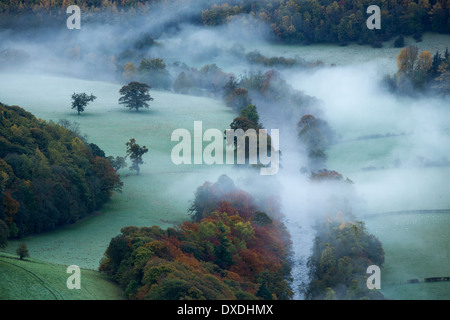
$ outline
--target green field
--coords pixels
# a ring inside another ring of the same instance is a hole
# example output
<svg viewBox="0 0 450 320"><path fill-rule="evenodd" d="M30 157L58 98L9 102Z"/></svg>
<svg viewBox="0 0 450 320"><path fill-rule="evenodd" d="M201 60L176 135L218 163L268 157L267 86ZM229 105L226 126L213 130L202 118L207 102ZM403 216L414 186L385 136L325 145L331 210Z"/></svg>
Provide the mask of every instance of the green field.
<svg viewBox="0 0 450 320"><path fill-rule="evenodd" d="M98 272L89 270L81 269L81 289L68 289L66 283L71 274L66 272L68 266L54 264L34 259L28 259L20 260L16 256L0 253L0 300L119 300L124 298L117 285L113 283L104 275Z"/></svg>
<svg viewBox="0 0 450 320"><path fill-rule="evenodd" d="M194 120L202 120L204 129L213 128L226 129L235 116L223 104L213 99L192 97L165 92L152 91L153 102L150 109L139 112L129 111L117 103L121 86L109 83L30 75L0 75L3 84L0 88L0 100L5 103L20 106L43 119L56 121L63 118L78 122L83 133L88 135L88 140L99 145L107 155L124 156L126 149L125 143L131 138L136 138L137 143L148 146L150 152L144 157L145 163L142 167L140 177L126 167L119 172L124 183L123 192L114 194L112 200L103 209L72 225L65 226L52 232L28 237L20 240L26 242L31 258L40 260L21 261L4 256L0 257L0 299L121 299L118 288L109 282L96 270L111 238L119 234L122 227L131 225L168 227L188 219L187 212L197 187L207 181L216 181L220 173L234 174L229 166L215 167L203 165L179 166L172 164L170 156L171 148L177 143L170 140L173 129L185 128L192 132ZM80 117L70 107L70 95L74 92L93 92L98 97ZM65 272L68 265L79 265L82 269L81 290L68 290L64 284L68 276ZM19 241L9 241L8 247L4 251L12 255L15 251Z"/></svg>

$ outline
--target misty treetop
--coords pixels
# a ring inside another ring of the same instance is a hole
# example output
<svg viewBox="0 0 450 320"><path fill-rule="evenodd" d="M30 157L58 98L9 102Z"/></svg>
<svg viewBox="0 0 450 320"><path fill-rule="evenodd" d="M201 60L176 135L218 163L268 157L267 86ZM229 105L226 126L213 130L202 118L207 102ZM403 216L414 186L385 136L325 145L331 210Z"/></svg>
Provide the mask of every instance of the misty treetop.
<svg viewBox="0 0 450 320"><path fill-rule="evenodd" d="M192 0L150 1L129 0L113 1L100 1L78 0L71 2L64 0L43 1L39 0L0 2L0 12L5 18L3 24L11 24L16 22L11 18L15 14L33 13L35 17L32 24L49 22L39 16L46 13L60 20L66 19L65 10L69 4L76 4L85 12L101 13L102 22L110 20L113 14L115 21L125 22L135 15L151 13L157 9L162 15L173 15L173 19L160 27L159 33L164 32L165 27L173 27L184 23L203 24L207 26L215 26L242 19L246 26L244 31L257 35L264 34L266 24L270 28L272 40L287 43L310 43L327 42L344 44L353 41L363 44L373 44L378 47L381 42L400 35L415 35L429 31L443 33L450 33L450 6L447 0L397 0L393 1L371 0L340 1L326 0L265 0L261 1L247 0L234 0L196 1ZM371 4L381 7L381 30L369 30L366 26L367 15L366 10ZM100 19L88 15L86 19L96 19Z"/></svg>
<svg viewBox="0 0 450 320"><path fill-rule="evenodd" d="M383 266L384 260L384 252L381 242L373 235L368 232L363 222L358 220L350 213L339 211L335 214L329 214L316 226L317 232L312 253L308 261L310 281L306 290L306 299L311 300L381 300L385 297L377 290L369 290L367 286L367 268L371 265Z"/></svg>
<svg viewBox="0 0 450 320"><path fill-rule="evenodd" d="M129 157L132 162L132 165L130 166L130 170L134 170L136 171L138 176L140 173L140 165L144 163L142 159L142 156L149 151L147 147L146 146L142 146L142 147L138 144L137 144L135 139L131 138L126 144L127 147L126 156Z"/></svg>
<svg viewBox="0 0 450 320"><path fill-rule="evenodd" d="M110 198L113 192L121 190L122 183L108 160L100 155L105 154L96 144L88 144L81 139L73 132L58 124L37 119L30 113L19 107L0 104L0 220L8 226L10 237L20 237L28 234L44 232L65 224L72 223L103 206Z"/></svg>
<svg viewBox="0 0 450 320"><path fill-rule="evenodd" d="M119 92L122 95L119 99L119 103L130 109L134 109L137 113L140 108L149 108L148 102L154 100L149 93L150 86L144 83L133 81L122 87Z"/></svg>
<svg viewBox="0 0 450 320"><path fill-rule="evenodd" d="M275 1L265 0L263 1L246 1L240 2L233 6L224 1L220 4L215 4L202 12L202 20L205 25L218 25L236 19L240 19L244 13L248 14L270 25L274 40L286 43L309 43L328 42L344 44L353 41L363 44L375 44L380 41L387 40L396 35L411 35L428 31L450 33L450 5L447 0L420 0L392 1L370 0L343 1L321 0L287 0ZM381 30L369 30L366 26L367 17L366 10L370 5L378 5L381 9Z"/></svg>

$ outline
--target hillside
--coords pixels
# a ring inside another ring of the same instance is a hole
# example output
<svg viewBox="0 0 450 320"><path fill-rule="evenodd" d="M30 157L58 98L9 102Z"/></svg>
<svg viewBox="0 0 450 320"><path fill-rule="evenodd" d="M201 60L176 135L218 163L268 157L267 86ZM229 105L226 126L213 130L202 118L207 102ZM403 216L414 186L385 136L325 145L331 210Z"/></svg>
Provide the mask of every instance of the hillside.
<svg viewBox="0 0 450 320"><path fill-rule="evenodd" d="M66 285L66 281L70 274L66 273L68 267L62 265L54 264L33 259L20 260L15 256L3 253L0 253L0 300L104 300L117 300L124 299L118 287L109 280L108 277L96 271L81 269L81 290L69 290Z"/></svg>

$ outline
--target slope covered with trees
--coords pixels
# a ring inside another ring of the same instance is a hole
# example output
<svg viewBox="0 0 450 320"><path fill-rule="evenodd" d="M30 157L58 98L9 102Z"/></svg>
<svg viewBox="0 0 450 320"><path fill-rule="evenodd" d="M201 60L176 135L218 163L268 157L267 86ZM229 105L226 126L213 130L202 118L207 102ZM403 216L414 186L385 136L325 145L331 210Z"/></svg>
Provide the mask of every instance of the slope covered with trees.
<svg viewBox="0 0 450 320"><path fill-rule="evenodd" d="M218 0L210 1L176 0L169 1L127 0L116 1L110 0L101 1L79 0L72 1L62 0L19 0L0 3L0 14L5 18L0 22L0 26L18 22L10 17L18 13L23 15L30 12L33 16L20 21L16 26L21 27L26 25L47 24L52 22L43 15L50 15L59 22L67 20L66 9L71 4L77 4L83 12L101 13L96 18L102 17L109 20L109 14L114 14L116 22L125 22L133 15L145 14L157 10L163 15L171 13L174 18L164 27L171 27L185 22L215 26L241 19L246 25L246 29L252 32L266 32L261 22L269 26L272 40L284 43L311 43L328 42L345 44L352 41L378 45L382 42L398 35L417 35L418 40L421 33L428 31L442 33L450 33L450 3L446 0L396 0L392 1L374 0L335 1L331 0ZM381 30L370 30L365 26L369 15L365 12L370 5L378 5L381 9ZM88 16L86 21L92 18Z"/></svg>
<svg viewBox="0 0 450 320"><path fill-rule="evenodd" d="M65 224L72 223L100 208L109 200L113 192L121 190L122 183L118 175L112 167L110 161L106 159L103 151L96 144L89 144L73 132L61 125L35 118L32 114L19 107L0 104L0 220L7 225L10 237L21 237L28 234L44 232Z"/></svg>
<svg viewBox="0 0 450 320"><path fill-rule="evenodd" d="M289 0L275 1L265 0L263 1L234 1L235 5L230 5L228 1L224 1L220 4L212 5L209 9L202 11L202 20L205 25L217 25L236 19L242 19L239 15L246 13L260 21L266 22L271 28L275 40L285 43L309 43L328 42L344 44L351 41L374 44L380 41L387 40L396 35L413 35L428 31L443 33L450 33L450 3L446 0L410 0L404 1L358 0L354 1L312 0ZM381 10L381 30L369 30L365 24L369 16L366 11L370 5L378 5Z"/></svg>

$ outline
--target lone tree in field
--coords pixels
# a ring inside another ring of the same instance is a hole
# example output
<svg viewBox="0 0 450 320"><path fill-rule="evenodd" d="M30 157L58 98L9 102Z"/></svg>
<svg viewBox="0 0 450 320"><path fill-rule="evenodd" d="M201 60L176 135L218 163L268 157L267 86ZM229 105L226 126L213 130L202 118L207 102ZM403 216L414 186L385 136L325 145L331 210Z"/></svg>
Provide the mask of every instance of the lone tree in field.
<svg viewBox="0 0 450 320"><path fill-rule="evenodd" d="M136 170L137 174L138 175L139 175L140 169L139 165L144 163L143 162L142 157L146 152L147 154L148 150L145 145L141 147L141 146L137 144L134 138L133 137L130 141L126 143L127 149L126 153L130 158L132 162L132 165L130 166L130 170Z"/></svg>
<svg viewBox="0 0 450 320"><path fill-rule="evenodd" d="M76 109L78 113L79 116L81 112L83 112L88 103L94 101L97 97L91 94L92 95L88 95L85 93L73 93L72 98L72 109Z"/></svg>
<svg viewBox="0 0 450 320"><path fill-rule="evenodd" d="M128 84L122 87L119 92L123 96L119 98L119 104L124 104L126 108L134 109L137 113L141 107L149 108L149 104L146 102L154 100L149 93L150 86L144 83L136 82L135 81Z"/></svg>
<svg viewBox="0 0 450 320"><path fill-rule="evenodd" d="M27 247L25 243L24 242L20 242L16 250L16 254L18 255L21 260L26 257L29 257L29 252Z"/></svg>

